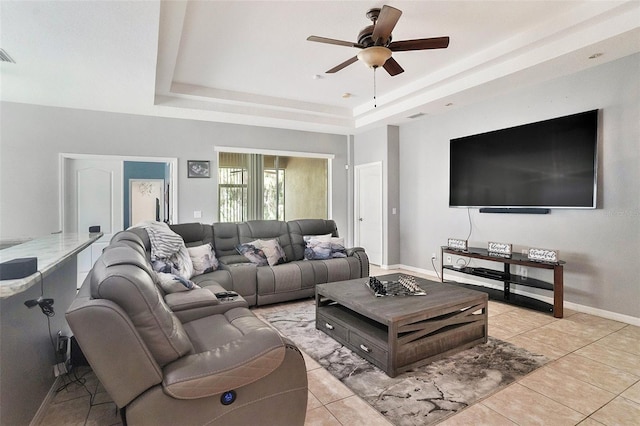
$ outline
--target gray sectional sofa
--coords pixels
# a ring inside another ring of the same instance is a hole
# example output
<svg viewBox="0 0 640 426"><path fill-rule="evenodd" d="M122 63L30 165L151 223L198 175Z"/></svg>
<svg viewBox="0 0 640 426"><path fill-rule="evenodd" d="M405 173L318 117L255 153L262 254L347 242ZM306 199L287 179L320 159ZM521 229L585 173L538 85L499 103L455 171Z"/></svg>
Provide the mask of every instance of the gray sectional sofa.
<svg viewBox="0 0 640 426"><path fill-rule="evenodd" d="M305 245L304 236L331 235L338 238L337 228L334 220L312 219L290 221L260 220L237 223L216 223L212 225L193 223L170 225L170 229L182 237L187 247L192 247L211 243L221 267L215 271L193 277L192 281L202 287L209 287L214 293L225 290L235 291L243 297L250 306L275 303L314 296L316 284L366 277L369 275L369 260L363 248L346 248L346 257L321 260L305 260ZM273 266L256 266L236 250L237 245L248 243L258 239L265 240L276 239L285 252L286 258L285 263ZM151 249L150 241L146 230L141 228L133 228L115 236L114 241L127 238L126 234L132 232L142 239L148 255Z"/></svg>
<svg viewBox="0 0 640 426"><path fill-rule="evenodd" d="M212 245L219 263L218 270L193 276L192 280L202 288L172 292L166 290L151 261L151 242L146 229L135 228L116 234L94 265L66 314L67 321L94 372L120 410L124 425L243 425L252 424L301 426L305 420L308 390L305 362L296 345L259 319L248 309L250 305L265 304L313 296L316 284L369 276L369 261L363 249L340 250L340 258L304 260L305 245L304 236L337 234L335 222L328 220L300 220L295 221L252 221L238 224L220 223L209 225L194 223L171 226L188 247ZM257 266L236 251L236 246L256 240L278 240L287 260L273 266ZM221 295L225 290L237 292L242 297ZM183 249L182 241L169 231Z"/></svg>
<svg viewBox="0 0 640 426"><path fill-rule="evenodd" d="M97 260L67 312L66 319L84 355L98 378L120 411L123 425L180 425L241 426L258 423L268 425L304 425L308 391L305 361L295 345L257 317L248 309L247 302L239 297L219 299L207 288L165 294L157 283L157 274L152 270L141 239L131 232L123 232L108 246Z"/></svg>

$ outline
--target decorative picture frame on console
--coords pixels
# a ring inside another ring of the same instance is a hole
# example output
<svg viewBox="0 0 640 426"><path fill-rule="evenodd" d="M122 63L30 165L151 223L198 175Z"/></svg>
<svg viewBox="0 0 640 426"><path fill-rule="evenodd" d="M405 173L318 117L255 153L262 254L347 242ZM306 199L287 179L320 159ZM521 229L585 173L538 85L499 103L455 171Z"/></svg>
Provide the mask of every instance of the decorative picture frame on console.
<svg viewBox="0 0 640 426"><path fill-rule="evenodd" d="M449 238L447 244L448 248L455 250L466 251L468 247L468 243L467 240Z"/></svg>
<svg viewBox="0 0 640 426"><path fill-rule="evenodd" d="M511 257L512 251L512 244L507 243L493 242L488 242L488 251L489 255L503 257Z"/></svg>
<svg viewBox="0 0 640 426"><path fill-rule="evenodd" d="M532 261L554 263L559 263L559 255L558 250L547 249L539 248L530 248L528 252L528 259Z"/></svg>

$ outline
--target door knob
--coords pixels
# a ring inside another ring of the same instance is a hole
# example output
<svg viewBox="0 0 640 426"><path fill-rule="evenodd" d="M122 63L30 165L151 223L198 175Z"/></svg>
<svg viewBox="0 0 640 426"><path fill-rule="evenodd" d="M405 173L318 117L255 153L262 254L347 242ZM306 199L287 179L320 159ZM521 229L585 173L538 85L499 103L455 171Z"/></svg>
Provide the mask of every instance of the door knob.
<svg viewBox="0 0 640 426"><path fill-rule="evenodd" d="M363 220L363 218L359 218L358 220L362 222Z"/></svg>

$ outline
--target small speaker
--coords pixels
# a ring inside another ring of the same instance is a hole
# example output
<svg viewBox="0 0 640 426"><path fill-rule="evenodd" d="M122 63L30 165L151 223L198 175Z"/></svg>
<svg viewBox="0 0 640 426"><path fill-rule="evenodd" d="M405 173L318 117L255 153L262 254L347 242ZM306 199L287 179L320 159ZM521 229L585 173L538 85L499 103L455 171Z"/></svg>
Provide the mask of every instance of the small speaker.
<svg viewBox="0 0 640 426"><path fill-rule="evenodd" d="M559 254L557 250L544 249L536 248L530 248L528 252L528 259L534 261L542 262L557 263L559 259Z"/></svg>
<svg viewBox="0 0 640 426"><path fill-rule="evenodd" d="M449 249L465 251L467 250L467 240L465 240L449 238L448 241L448 247Z"/></svg>
<svg viewBox="0 0 640 426"><path fill-rule="evenodd" d="M96 233L101 232L101 227L99 226L90 226L89 229L89 233Z"/></svg>
<svg viewBox="0 0 640 426"><path fill-rule="evenodd" d="M7 261L0 264L0 280L7 280L23 278L28 276L37 272L37 257L30 257L26 258L18 258Z"/></svg>

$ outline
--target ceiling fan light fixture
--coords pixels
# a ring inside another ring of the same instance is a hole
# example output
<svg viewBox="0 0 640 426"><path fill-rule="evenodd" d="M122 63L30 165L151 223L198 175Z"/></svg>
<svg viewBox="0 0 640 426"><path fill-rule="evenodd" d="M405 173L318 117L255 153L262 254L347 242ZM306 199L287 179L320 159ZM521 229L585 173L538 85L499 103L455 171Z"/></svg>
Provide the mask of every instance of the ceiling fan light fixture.
<svg viewBox="0 0 640 426"><path fill-rule="evenodd" d="M386 47L382 46L372 46L362 50L358 53L357 58L370 68L374 68L379 67L384 65L386 61L390 58L392 54L391 50Z"/></svg>

